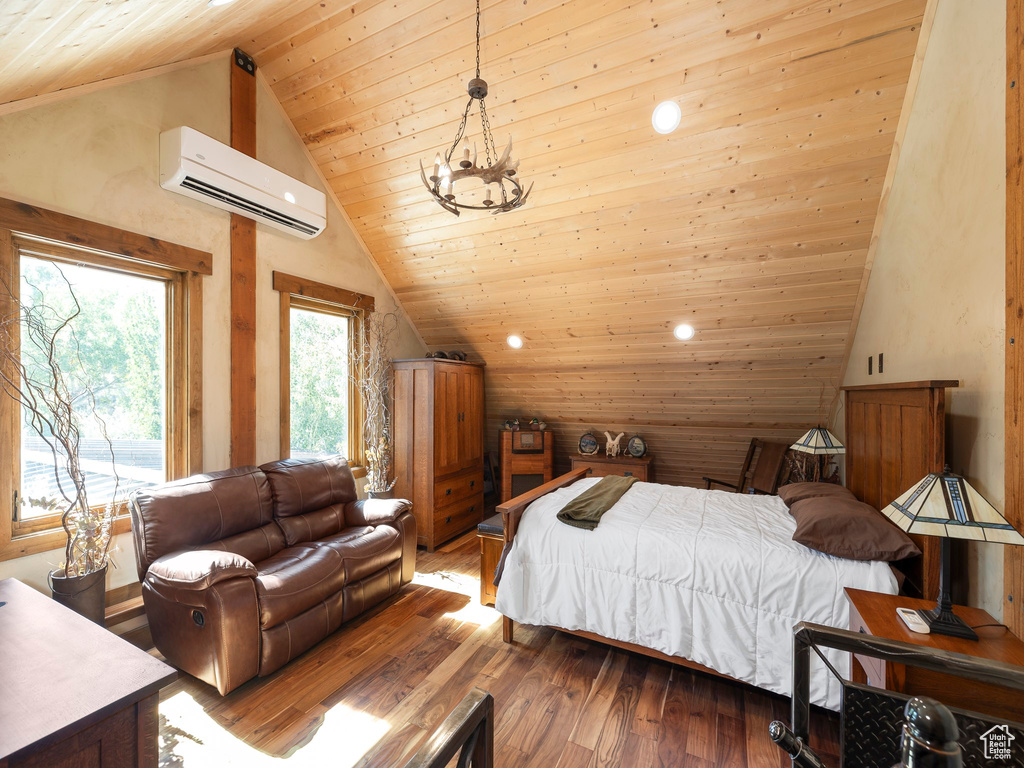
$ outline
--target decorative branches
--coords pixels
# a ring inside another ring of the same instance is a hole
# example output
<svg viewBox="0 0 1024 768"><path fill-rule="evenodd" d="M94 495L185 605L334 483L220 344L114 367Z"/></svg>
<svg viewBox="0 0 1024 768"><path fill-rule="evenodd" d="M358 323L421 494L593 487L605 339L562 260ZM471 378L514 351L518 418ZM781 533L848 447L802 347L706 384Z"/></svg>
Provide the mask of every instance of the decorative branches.
<svg viewBox="0 0 1024 768"><path fill-rule="evenodd" d="M82 312L70 282L57 265L53 264L70 296L70 309L63 312L45 301L41 291L26 281L25 285L33 291L33 300L22 299L18 285L7 275L0 274L0 390L21 408L26 423L47 446L52 457L55 486L62 500L47 501L62 510L61 523L67 537L62 576L82 576L106 566L118 498L119 478L105 422L96 411L95 392L85 374L74 324ZM85 476L80 460L81 429L76 404L94 418L109 450L115 489L108 505L94 509L89 506Z"/></svg>
<svg viewBox="0 0 1024 768"><path fill-rule="evenodd" d="M390 478L392 471L392 429L391 386L393 371L390 349L398 334L399 318L396 312L383 313L371 312L365 316L362 342L357 341L351 369L352 384L361 394L363 410L363 437L367 474L366 491L382 493L391 490L397 480Z"/></svg>

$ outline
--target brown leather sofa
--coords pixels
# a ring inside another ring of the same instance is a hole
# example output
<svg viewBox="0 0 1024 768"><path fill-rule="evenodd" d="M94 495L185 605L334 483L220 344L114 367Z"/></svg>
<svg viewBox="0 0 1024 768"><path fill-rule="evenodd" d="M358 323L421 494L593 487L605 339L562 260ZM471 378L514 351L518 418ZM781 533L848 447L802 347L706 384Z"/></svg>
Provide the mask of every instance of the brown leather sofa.
<svg viewBox="0 0 1024 768"><path fill-rule="evenodd" d="M170 663L216 687L224 695L256 675L267 676L314 645L344 623L390 596L414 578L417 532L408 500L357 500L354 479L344 458L293 459L194 476L156 488L137 490L130 500L137 563L145 607L154 643Z"/></svg>

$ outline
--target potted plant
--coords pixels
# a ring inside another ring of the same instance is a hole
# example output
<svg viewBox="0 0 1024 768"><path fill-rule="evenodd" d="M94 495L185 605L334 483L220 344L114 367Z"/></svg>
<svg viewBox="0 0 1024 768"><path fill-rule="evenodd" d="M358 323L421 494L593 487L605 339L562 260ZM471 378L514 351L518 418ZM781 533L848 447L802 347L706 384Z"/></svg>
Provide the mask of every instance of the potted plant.
<svg viewBox="0 0 1024 768"><path fill-rule="evenodd" d="M0 276L0 386L4 394L19 404L26 424L45 445L52 456L56 495L32 500L32 506L61 512L61 524L66 535L63 563L48 574L53 598L99 624L104 620L105 580L120 482L105 422L97 412L95 392L84 371L75 322L82 310L68 280L55 264L70 297L50 304L34 286L28 285L30 298L23 298L4 276ZM109 451L114 485L109 503L90 507L86 477L80 458L82 418L94 419Z"/></svg>
<svg viewBox="0 0 1024 768"><path fill-rule="evenodd" d="M366 475L365 491L371 498L390 498L396 481L393 477L391 387L393 379L393 369L390 349L397 337L399 322L397 313L370 312L365 316L362 343L355 345L356 352L351 371L353 385L359 391L362 401L362 435L365 453Z"/></svg>

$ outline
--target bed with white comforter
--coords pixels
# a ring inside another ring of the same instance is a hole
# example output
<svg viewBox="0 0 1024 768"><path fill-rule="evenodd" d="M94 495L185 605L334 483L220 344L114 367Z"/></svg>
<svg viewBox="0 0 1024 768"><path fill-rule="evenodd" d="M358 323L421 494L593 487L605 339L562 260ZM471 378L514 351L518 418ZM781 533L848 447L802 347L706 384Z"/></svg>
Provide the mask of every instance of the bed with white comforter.
<svg viewBox="0 0 1024 768"><path fill-rule="evenodd" d="M747 495L639 482L634 484L591 532L558 522L556 514L566 503L599 481L590 477L541 497L525 510L505 564L496 599L496 610L520 623L585 631L692 660L726 675L781 694L790 695L793 627L801 620L848 629L849 607L843 591L844 586L895 594L898 585L887 563L854 561L821 554L791 540L796 524L780 497ZM819 662L813 665L811 702L837 710L840 688ZM841 673L848 674L848 655L833 653L828 658Z"/></svg>

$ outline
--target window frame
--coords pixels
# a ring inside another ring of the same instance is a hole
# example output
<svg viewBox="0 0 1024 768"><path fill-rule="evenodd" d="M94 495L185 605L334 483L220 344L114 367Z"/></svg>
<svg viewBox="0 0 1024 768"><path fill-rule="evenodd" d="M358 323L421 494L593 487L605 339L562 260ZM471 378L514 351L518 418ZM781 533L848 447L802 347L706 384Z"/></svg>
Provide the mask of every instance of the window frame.
<svg viewBox="0 0 1024 768"><path fill-rule="evenodd" d="M0 270L16 292L20 284L20 257L24 256L141 276L165 282L167 292L166 313L166 469L168 481L202 471L202 276L211 274L212 257L208 253L47 210L0 198ZM0 461L0 503L6 522L0 525L0 561L62 548L67 534L61 529L59 514L21 521L14 506L15 490L20 496L21 450L21 405L0 393L0 446L11 446L9 461ZM131 531L127 504L122 502L113 525L114 535ZM0 290L0 307L5 313L12 309Z"/></svg>
<svg viewBox="0 0 1024 768"><path fill-rule="evenodd" d="M282 459L290 458L291 442L291 410L290 393L291 355L291 310L293 308L351 318L348 356L351 365L357 345L365 345L365 313L374 311L374 297L280 272L273 271L273 288L280 293L280 349L279 446ZM363 410L362 398L358 386L350 385L348 409L348 462L355 469L360 469L365 462L365 449L362 438ZM357 369L355 373L357 380L361 377L362 371Z"/></svg>

